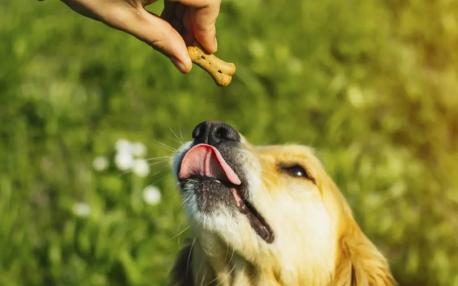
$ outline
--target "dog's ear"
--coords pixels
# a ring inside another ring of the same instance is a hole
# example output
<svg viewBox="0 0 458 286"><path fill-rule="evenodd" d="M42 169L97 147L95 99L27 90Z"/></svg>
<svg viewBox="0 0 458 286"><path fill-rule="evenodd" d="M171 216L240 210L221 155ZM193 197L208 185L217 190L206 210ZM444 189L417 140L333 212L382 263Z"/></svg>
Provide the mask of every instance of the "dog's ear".
<svg viewBox="0 0 458 286"><path fill-rule="evenodd" d="M366 236L362 232L355 222L346 232L340 241L340 257L332 285L339 286L390 286L397 285L389 269L389 265L384 257Z"/></svg>
<svg viewBox="0 0 458 286"><path fill-rule="evenodd" d="M191 245L188 245L181 250L176 260L173 268L170 274L169 285L172 286L194 286L193 281L191 265L191 261L192 257L191 253L192 249Z"/></svg>

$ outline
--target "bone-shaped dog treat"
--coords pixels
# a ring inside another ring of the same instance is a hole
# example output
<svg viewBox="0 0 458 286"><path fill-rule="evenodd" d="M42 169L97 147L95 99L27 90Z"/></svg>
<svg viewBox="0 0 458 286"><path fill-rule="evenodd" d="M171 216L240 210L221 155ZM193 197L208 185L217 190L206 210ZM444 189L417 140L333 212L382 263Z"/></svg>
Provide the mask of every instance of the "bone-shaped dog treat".
<svg viewBox="0 0 458 286"><path fill-rule="evenodd" d="M229 63L222 60L212 54L208 54L203 51L199 47L195 46L188 46L188 52L192 61L199 66L208 72L213 78L218 85L223 86L227 86L229 85L236 70L236 67L234 63Z"/></svg>

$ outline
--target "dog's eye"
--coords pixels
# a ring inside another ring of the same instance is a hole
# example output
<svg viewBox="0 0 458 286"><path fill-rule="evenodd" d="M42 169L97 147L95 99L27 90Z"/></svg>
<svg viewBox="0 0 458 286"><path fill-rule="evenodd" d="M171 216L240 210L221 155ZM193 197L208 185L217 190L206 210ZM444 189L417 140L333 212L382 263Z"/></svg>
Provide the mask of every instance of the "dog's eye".
<svg viewBox="0 0 458 286"><path fill-rule="evenodd" d="M293 164L295 165L290 165L282 166L280 167L282 171L291 176L294 177L310 178L309 174L306 171L302 166L298 164Z"/></svg>

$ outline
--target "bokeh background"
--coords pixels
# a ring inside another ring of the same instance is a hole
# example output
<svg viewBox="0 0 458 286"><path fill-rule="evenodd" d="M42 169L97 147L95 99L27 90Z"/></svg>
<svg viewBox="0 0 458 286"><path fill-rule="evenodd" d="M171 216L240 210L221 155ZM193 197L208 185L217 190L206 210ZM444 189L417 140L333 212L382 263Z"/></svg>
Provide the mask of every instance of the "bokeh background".
<svg viewBox="0 0 458 286"><path fill-rule="evenodd" d="M57 1L1 1L0 10L0 285L164 285L178 249L186 242L189 232L167 159L181 143L188 140L193 126L204 119L221 119L233 124L256 144L295 142L313 146L351 205L361 226L388 258L399 285L457 286L458 279L458 2L453 0L347 0L297 1L225 0L218 23L219 55L238 64L238 73L231 86L223 89L215 86L209 77L197 67L186 77L176 71L169 61L136 39L79 16ZM159 11L162 4L154 4L151 9Z"/></svg>

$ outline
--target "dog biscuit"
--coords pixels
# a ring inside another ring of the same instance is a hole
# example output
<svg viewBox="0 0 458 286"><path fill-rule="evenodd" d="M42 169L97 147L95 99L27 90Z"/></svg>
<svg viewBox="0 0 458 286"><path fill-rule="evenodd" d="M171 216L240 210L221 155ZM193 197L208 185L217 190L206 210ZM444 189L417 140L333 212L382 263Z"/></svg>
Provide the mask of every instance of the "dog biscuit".
<svg viewBox="0 0 458 286"><path fill-rule="evenodd" d="M211 75L217 85L222 86L228 86L232 80L232 76L235 74L236 68L235 64L226 62L220 59L213 54L209 54L205 53L202 49L196 46L188 46L188 52L193 63L197 64Z"/></svg>

